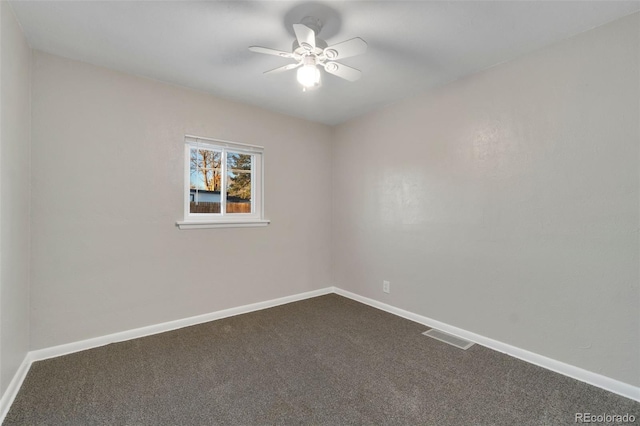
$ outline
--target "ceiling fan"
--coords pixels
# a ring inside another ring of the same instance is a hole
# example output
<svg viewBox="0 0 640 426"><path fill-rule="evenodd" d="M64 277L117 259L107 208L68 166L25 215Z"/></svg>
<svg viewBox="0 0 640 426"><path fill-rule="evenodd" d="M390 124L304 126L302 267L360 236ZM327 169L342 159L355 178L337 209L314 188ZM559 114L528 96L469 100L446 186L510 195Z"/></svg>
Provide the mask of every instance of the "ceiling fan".
<svg viewBox="0 0 640 426"><path fill-rule="evenodd" d="M292 24L297 39L293 42L292 51L288 52L259 46L250 46L249 50L253 52L273 55L289 59L293 59L296 63L285 65L265 72L265 74L281 72L298 68L297 75L297 80L303 87L303 91L320 86L321 75L319 67L323 67L326 72L349 81L357 81L361 76L361 71L335 61L341 59L366 53L367 43L362 39L357 37L330 46L323 40L317 37L322 27L321 21L313 17L306 17L298 24Z"/></svg>

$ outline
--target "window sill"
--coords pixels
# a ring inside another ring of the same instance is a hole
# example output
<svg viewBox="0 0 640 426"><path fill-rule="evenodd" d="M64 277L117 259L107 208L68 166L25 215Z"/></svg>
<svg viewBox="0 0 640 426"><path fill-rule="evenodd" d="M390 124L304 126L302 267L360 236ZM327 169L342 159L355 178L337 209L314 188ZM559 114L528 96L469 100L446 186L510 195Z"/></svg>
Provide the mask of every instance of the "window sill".
<svg viewBox="0 0 640 426"><path fill-rule="evenodd" d="M270 222L270 220L258 219L250 219L252 220L218 221L177 221L176 224L180 229L197 229L220 228L249 227L260 227L267 226Z"/></svg>

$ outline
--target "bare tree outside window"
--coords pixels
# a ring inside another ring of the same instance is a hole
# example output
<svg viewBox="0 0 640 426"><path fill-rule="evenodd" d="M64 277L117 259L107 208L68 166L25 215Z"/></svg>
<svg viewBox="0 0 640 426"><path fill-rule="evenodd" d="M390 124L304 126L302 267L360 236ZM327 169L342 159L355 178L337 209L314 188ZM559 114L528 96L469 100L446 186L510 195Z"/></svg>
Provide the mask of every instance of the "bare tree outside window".
<svg viewBox="0 0 640 426"><path fill-rule="evenodd" d="M221 162L222 152L202 149L192 149L190 157L191 165L190 169L191 177L190 187L194 189L202 189L210 191L221 191L221 174L222 176Z"/></svg>

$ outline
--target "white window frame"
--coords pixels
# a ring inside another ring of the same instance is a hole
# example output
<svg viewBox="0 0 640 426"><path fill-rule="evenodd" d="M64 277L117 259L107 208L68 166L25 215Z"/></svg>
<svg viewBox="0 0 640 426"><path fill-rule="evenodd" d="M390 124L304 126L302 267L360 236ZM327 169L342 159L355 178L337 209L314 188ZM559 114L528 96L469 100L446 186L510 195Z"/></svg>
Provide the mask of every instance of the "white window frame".
<svg viewBox="0 0 640 426"><path fill-rule="evenodd" d="M252 227L268 225L271 221L264 219L264 148L261 146L245 144L202 137L185 135L184 182L184 193L183 197L184 213L183 220L175 222L180 229L195 229L229 227ZM194 148L209 149L222 152L221 161L221 189L220 193L221 207L221 213L190 213L190 151ZM226 213L227 157L227 151L236 153L249 154L253 156L251 175L251 198L252 213Z"/></svg>

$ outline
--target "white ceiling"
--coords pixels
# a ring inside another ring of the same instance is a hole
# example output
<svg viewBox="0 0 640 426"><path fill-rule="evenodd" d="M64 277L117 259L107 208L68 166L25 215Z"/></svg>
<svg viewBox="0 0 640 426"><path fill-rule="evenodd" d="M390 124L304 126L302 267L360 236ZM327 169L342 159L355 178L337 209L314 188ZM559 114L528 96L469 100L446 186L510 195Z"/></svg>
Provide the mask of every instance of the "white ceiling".
<svg viewBox="0 0 640 426"><path fill-rule="evenodd" d="M541 47L639 10L639 1L470 1L333 1L327 2L243 1L11 1L31 47L36 49L122 71L205 91L217 96L332 125L342 122L384 105L525 54ZM303 93L295 78L295 71L266 75L261 72L289 63L287 59L248 52L247 47L254 44L289 51L294 37L291 25L310 15L325 21L320 36L330 44L361 36L370 46L365 56L343 59L344 63L362 70L364 76L354 84L324 73L321 89Z"/></svg>

